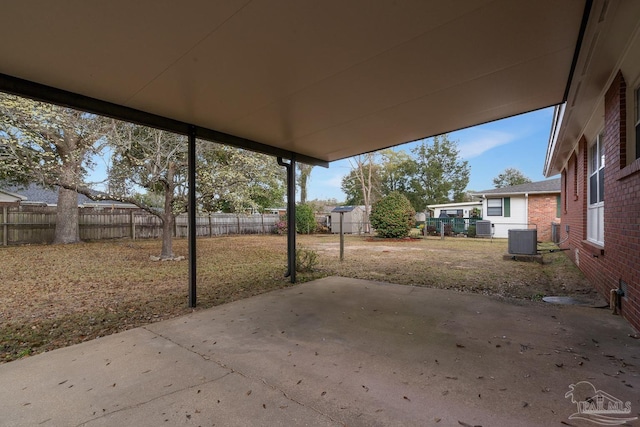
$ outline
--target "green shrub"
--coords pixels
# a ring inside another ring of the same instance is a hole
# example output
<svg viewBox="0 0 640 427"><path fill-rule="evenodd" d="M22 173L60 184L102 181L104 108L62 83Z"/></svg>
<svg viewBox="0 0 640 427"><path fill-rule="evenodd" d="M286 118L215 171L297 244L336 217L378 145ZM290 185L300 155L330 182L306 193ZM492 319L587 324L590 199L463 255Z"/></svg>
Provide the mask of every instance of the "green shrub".
<svg viewBox="0 0 640 427"><path fill-rule="evenodd" d="M474 225L469 225L468 229L467 230L467 236L471 238L475 238L476 236L476 226Z"/></svg>
<svg viewBox="0 0 640 427"><path fill-rule="evenodd" d="M310 249L302 248L297 248L296 251L296 271L301 272L311 272L318 263L318 255L316 251Z"/></svg>
<svg viewBox="0 0 640 427"><path fill-rule="evenodd" d="M370 216L371 225L377 232L378 236L385 238L402 238L407 236L414 223L415 212L407 198L402 194L398 192L393 192L388 195L374 204Z"/></svg>
<svg viewBox="0 0 640 427"><path fill-rule="evenodd" d="M298 204L296 207L296 229L297 233L302 234L310 234L315 232L317 225L315 217L314 211L311 205L307 204Z"/></svg>

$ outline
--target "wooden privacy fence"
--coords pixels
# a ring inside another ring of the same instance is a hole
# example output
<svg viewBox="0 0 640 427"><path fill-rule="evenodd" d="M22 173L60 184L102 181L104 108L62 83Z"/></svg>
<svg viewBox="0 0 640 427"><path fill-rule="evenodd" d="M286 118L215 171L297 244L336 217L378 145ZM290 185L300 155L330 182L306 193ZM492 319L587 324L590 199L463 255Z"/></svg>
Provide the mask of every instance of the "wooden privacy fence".
<svg viewBox="0 0 640 427"><path fill-rule="evenodd" d="M125 238L160 238L162 234L162 224L159 218L144 211L127 209L108 209L104 210L86 209L79 209L79 232L81 240L95 240ZM34 244L51 243L54 237L56 218L55 207L25 209L4 206L0 219L0 245ZM218 213L196 217L196 236L213 236L235 234L265 234L273 232L275 225L280 219L278 214L260 214L242 215ZM176 219L173 231L173 237L187 237L188 229L188 219L186 214L181 214Z"/></svg>

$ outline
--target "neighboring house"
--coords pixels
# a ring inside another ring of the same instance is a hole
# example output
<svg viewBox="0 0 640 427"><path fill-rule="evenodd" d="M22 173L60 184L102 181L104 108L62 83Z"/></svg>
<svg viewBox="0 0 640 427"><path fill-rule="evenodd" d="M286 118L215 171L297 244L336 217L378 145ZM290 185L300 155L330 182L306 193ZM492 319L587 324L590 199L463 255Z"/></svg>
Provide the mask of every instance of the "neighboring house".
<svg viewBox="0 0 640 427"><path fill-rule="evenodd" d="M26 200L26 197L6 190L0 189L0 207L5 206L18 206L22 201Z"/></svg>
<svg viewBox="0 0 640 427"><path fill-rule="evenodd" d="M595 2L591 14L599 19L590 19L585 29L583 46L576 63L577 72L567 88L567 102L556 109L547 152L544 172L546 176L561 174L563 227L561 246L599 292L616 305L618 310L636 329L640 330L640 29L640 1L616 1L612 2Z"/></svg>
<svg viewBox="0 0 640 427"><path fill-rule="evenodd" d="M58 194L57 188L50 189L34 183L32 183L27 186L5 186L4 188L10 192L22 198L20 205L24 207L33 206L57 206ZM78 194L78 207L82 208L105 209L138 209L136 205L110 200L106 200L94 201L82 194Z"/></svg>
<svg viewBox="0 0 640 427"><path fill-rule="evenodd" d="M501 238L508 238L508 229L519 229L536 228L538 241L552 241L552 223L560 223L560 179L547 180L481 191L471 195L482 198L482 219L491 221L494 232L494 237Z"/></svg>
<svg viewBox="0 0 640 427"><path fill-rule="evenodd" d="M331 212L331 233L340 233L340 216L343 215L343 232L349 234L359 234L368 232L368 224L365 223L365 206L340 206L335 208Z"/></svg>
<svg viewBox="0 0 640 427"><path fill-rule="evenodd" d="M471 202L465 202L441 204L428 205L427 208L434 213L430 216L433 218L439 218L443 211L448 217L470 218L473 214L473 210L476 209L481 211L482 207L482 201L473 201Z"/></svg>

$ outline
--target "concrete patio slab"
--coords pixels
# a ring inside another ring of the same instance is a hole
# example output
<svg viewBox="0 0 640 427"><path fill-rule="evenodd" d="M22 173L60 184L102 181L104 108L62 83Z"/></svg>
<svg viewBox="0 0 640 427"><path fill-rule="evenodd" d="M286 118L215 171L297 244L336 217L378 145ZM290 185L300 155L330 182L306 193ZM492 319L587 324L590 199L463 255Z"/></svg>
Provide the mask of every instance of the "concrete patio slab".
<svg viewBox="0 0 640 427"><path fill-rule="evenodd" d="M310 425L387 426L391 425L486 426L595 425L589 421L568 418L577 411L577 403L565 395L572 385L584 381L629 405L632 413L607 416L629 419L629 425L636 425L640 404L640 342L626 322L604 309L504 301L485 296L335 277L330 277L236 302L74 346L0 365L0 425L104 426L213 425Z"/></svg>

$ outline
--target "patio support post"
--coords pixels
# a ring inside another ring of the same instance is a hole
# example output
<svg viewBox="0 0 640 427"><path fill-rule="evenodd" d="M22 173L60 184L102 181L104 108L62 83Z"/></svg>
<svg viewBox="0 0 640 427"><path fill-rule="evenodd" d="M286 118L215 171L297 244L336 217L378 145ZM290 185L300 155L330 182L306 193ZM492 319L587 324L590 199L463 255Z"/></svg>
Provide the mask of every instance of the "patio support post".
<svg viewBox="0 0 640 427"><path fill-rule="evenodd" d="M277 158L278 164L286 168L287 176L287 250L288 265L285 277L289 277L291 283L296 283L296 228L295 215L296 211L295 200L295 158L292 156L288 164L280 157Z"/></svg>
<svg viewBox="0 0 640 427"><path fill-rule="evenodd" d="M197 295L196 290L196 135L194 126L190 126L188 136L188 245L189 267L189 285L188 306L192 308L196 306Z"/></svg>
<svg viewBox="0 0 640 427"><path fill-rule="evenodd" d="M340 261L344 261L344 235L343 226L344 212L341 211L340 214L340 230L339 228L340 234Z"/></svg>

